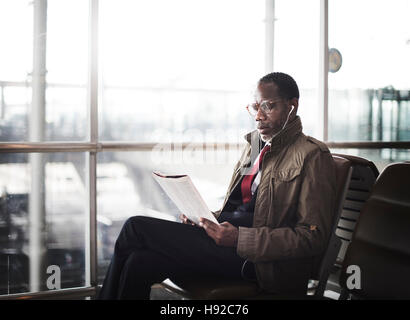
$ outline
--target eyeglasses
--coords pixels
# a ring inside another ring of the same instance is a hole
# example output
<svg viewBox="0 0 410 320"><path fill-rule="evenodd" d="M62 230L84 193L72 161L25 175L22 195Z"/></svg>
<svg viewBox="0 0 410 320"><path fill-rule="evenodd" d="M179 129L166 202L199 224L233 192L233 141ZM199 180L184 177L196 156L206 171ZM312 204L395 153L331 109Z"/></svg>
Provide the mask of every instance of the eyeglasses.
<svg viewBox="0 0 410 320"><path fill-rule="evenodd" d="M278 107L279 103L277 103L284 100L282 99L278 99L276 100L264 100L259 103L258 102L254 102L247 105L246 108L249 113L252 117L255 117L260 109L264 112L263 113L267 114L271 113L274 109Z"/></svg>

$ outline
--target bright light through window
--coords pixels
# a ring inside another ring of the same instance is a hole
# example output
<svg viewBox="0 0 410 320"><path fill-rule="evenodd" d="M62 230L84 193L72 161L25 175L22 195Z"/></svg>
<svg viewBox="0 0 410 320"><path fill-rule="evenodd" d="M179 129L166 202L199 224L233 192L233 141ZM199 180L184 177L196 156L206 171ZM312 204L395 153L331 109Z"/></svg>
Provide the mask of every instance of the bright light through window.
<svg viewBox="0 0 410 320"><path fill-rule="evenodd" d="M400 0L388 2L379 0L348 1L332 0L329 4L329 46L338 49L342 56L342 66L338 72L329 74L329 139L335 141L357 141L361 140L376 141L385 141L410 140L410 86L408 74L410 73L410 31L408 23L408 14L410 10L410 2L406 0Z"/></svg>
<svg viewBox="0 0 410 320"><path fill-rule="evenodd" d="M200 129L203 141L207 139L206 130L236 130L236 136L241 136L252 128L253 124L246 113L245 107L259 78L264 75L265 40L264 35L264 1L190 1L186 0L168 1L164 0L148 1L122 1L120 6L117 1L105 0L100 2L100 48L102 91L100 138L104 140L129 140L146 141L163 140L171 136L184 136L184 140L190 141L193 137L186 134L187 129L195 128ZM229 141L230 135L223 135L222 140ZM158 134L159 129L166 134Z"/></svg>

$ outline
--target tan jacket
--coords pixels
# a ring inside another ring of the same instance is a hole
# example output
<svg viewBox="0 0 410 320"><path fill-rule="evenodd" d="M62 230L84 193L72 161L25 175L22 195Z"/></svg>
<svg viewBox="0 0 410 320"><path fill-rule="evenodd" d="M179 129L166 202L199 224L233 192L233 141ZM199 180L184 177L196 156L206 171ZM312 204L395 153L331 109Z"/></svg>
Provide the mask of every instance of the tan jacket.
<svg viewBox="0 0 410 320"><path fill-rule="evenodd" d="M237 247L238 255L255 263L255 267L258 281L261 288L270 292L285 293L305 293L307 286L307 281L317 265L318 258L323 254L330 233L332 217L334 213L336 186L336 176L334 163L331 155L325 144L303 134L300 118L296 117L279 135L272 139L270 152L265 154L262 164L261 178L258 190L252 228L239 227L239 237ZM259 135L256 130L244 136L248 142L236 167L222 208L224 208L228 198L241 178L241 169L250 165L251 159L251 141L259 141Z"/></svg>

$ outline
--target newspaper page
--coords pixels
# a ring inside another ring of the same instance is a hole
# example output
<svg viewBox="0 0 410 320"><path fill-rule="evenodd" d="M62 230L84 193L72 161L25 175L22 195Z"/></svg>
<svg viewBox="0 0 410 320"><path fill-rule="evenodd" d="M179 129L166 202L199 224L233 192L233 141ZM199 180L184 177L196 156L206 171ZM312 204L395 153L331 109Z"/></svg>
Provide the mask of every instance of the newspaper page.
<svg viewBox="0 0 410 320"><path fill-rule="evenodd" d="M181 212L186 215L188 219L197 224L199 224L199 218L202 217L207 219L215 223L219 224L217 220L207 206L205 202L188 175L164 175L158 172L152 172L153 177L160 185L169 197L176 205Z"/></svg>

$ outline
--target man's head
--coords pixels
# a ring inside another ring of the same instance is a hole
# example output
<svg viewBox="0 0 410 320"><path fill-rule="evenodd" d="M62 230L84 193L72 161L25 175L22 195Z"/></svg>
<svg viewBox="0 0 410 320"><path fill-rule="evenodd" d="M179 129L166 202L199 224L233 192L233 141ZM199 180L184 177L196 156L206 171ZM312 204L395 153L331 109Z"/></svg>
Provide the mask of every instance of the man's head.
<svg viewBox="0 0 410 320"><path fill-rule="evenodd" d="M292 121L296 116L298 107L299 91L297 84L293 78L286 74L278 72L274 72L266 75L259 80L255 96L255 103L247 108L256 115L253 116L257 122L257 128L263 141L268 141L277 134L285 127L287 123Z"/></svg>

